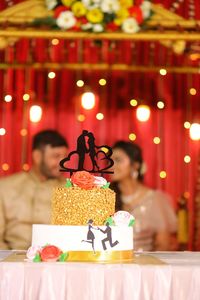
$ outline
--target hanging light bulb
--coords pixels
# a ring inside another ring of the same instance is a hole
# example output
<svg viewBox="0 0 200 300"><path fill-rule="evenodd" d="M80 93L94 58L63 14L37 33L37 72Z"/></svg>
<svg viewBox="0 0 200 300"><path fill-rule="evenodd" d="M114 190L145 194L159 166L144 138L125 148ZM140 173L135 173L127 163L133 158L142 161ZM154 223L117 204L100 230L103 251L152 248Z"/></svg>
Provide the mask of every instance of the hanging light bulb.
<svg viewBox="0 0 200 300"><path fill-rule="evenodd" d="M191 125L189 130L190 136L190 138L193 140L200 140L200 124L198 123L194 123L192 124Z"/></svg>
<svg viewBox="0 0 200 300"><path fill-rule="evenodd" d="M82 94L81 99L81 104L84 109L89 110L94 108L95 104L95 94L91 92L86 92Z"/></svg>
<svg viewBox="0 0 200 300"><path fill-rule="evenodd" d="M150 116L150 112L151 114L149 106L145 105L139 105L136 111L136 115L137 119L141 122L145 122L149 120Z"/></svg>
<svg viewBox="0 0 200 300"><path fill-rule="evenodd" d="M31 105L30 112L30 121L36 123L40 121L42 117L42 108L38 105L33 105L32 107Z"/></svg>

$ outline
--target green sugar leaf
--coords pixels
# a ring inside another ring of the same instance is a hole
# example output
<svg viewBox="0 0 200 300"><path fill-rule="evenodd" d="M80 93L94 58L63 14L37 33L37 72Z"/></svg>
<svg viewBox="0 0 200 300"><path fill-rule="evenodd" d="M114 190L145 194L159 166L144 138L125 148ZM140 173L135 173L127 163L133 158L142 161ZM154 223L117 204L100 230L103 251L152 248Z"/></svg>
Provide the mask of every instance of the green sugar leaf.
<svg viewBox="0 0 200 300"><path fill-rule="evenodd" d="M108 182L103 186L101 187L104 188L104 189L109 188L110 184L110 182Z"/></svg>
<svg viewBox="0 0 200 300"><path fill-rule="evenodd" d="M109 217L105 220L104 225L106 225L107 221L111 227L112 226L115 225L114 221L112 217Z"/></svg>
<svg viewBox="0 0 200 300"><path fill-rule="evenodd" d="M72 184L69 178L68 180L67 178L65 186L65 187L69 188L67 187L72 187Z"/></svg>
<svg viewBox="0 0 200 300"><path fill-rule="evenodd" d="M65 262L68 258L69 256L68 252L65 252L61 254L59 258L60 263L61 262Z"/></svg>
<svg viewBox="0 0 200 300"><path fill-rule="evenodd" d="M133 226L135 222L135 219L131 219L128 225L129 226Z"/></svg>
<svg viewBox="0 0 200 300"><path fill-rule="evenodd" d="M40 254L37 253L34 258L33 261L34 262L41 262L41 259Z"/></svg>

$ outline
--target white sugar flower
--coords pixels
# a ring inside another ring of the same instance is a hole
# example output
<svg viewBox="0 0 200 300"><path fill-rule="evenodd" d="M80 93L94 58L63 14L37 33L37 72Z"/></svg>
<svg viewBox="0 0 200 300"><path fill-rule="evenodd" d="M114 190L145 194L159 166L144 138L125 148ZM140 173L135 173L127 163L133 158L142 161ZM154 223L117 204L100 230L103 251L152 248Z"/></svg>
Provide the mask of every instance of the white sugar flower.
<svg viewBox="0 0 200 300"><path fill-rule="evenodd" d="M103 24L94 24L93 27L93 32L103 32L104 28L102 25Z"/></svg>
<svg viewBox="0 0 200 300"><path fill-rule="evenodd" d="M145 19L147 19L150 15L151 7L151 3L148 1L143 1L140 7L141 7L142 12L144 20Z"/></svg>
<svg viewBox="0 0 200 300"><path fill-rule="evenodd" d="M40 252L42 249L42 247L38 246L32 246L30 247L29 247L27 251L26 256L29 260L33 260L35 258L36 254L40 253Z"/></svg>
<svg viewBox="0 0 200 300"><path fill-rule="evenodd" d="M94 181L95 186L100 187L101 187L107 184L107 180L104 178L100 176L94 176L95 180Z"/></svg>
<svg viewBox="0 0 200 300"><path fill-rule="evenodd" d="M102 0L101 6L101 10L106 13L112 13L118 11L120 9L120 5L118 0Z"/></svg>
<svg viewBox="0 0 200 300"><path fill-rule="evenodd" d="M76 19L71 11L64 11L63 13L62 11L56 21L58 26L63 29L69 29L73 27L76 23Z"/></svg>
<svg viewBox="0 0 200 300"><path fill-rule="evenodd" d="M46 0L46 4L49 11L50 10L54 9L54 7L59 3L55 0Z"/></svg>
<svg viewBox="0 0 200 300"><path fill-rule="evenodd" d="M114 221L115 225L120 226L127 226L131 223L130 222L134 223L135 218L129 213L126 211L119 211L115 213L112 217Z"/></svg>
<svg viewBox="0 0 200 300"><path fill-rule="evenodd" d="M130 18L125 19L122 24L122 30L126 33L134 33L138 32L140 28L137 22L134 18L130 17Z"/></svg>

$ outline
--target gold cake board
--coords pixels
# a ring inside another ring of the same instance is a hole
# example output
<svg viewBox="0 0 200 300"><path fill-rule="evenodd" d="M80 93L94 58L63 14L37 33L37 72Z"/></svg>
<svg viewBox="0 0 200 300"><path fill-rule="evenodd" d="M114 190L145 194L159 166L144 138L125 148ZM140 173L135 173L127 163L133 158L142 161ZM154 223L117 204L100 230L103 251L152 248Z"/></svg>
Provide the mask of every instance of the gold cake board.
<svg viewBox="0 0 200 300"><path fill-rule="evenodd" d="M105 264L122 263L126 263L144 265L165 265L166 263L159 259L155 257L148 254L140 254L134 255L134 251L126 251L98 252L97 251L95 255L92 251L85 251L85 254L81 251L70 251L72 252L68 252L69 256L65 263L71 262L88 263L100 263ZM1 261L6 262L26 262L27 260L25 251L14 251L14 252L3 260Z"/></svg>

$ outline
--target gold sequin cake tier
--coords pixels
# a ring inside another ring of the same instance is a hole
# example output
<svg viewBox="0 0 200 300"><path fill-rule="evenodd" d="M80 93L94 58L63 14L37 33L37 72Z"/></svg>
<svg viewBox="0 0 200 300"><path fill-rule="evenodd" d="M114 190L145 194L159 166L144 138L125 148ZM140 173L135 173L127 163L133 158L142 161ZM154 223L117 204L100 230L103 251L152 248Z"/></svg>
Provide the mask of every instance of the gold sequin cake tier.
<svg viewBox="0 0 200 300"><path fill-rule="evenodd" d="M57 225L86 225L89 219L92 219L94 225L103 225L105 221L109 216L114 214L115 210L115 193L111 189L107 188L106 189L100 188L95 188L88 190L82 189L78 187L70 187L66 188L62 187L60 188L55 188L52 201L52 224Z"/></svg>

